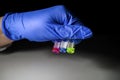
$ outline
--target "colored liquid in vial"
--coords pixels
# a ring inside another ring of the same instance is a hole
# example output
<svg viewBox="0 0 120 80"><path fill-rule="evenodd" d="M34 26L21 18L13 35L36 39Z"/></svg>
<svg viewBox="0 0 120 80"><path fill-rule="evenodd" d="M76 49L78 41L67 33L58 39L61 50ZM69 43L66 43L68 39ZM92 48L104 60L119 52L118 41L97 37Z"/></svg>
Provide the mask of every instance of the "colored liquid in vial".
<svg viewBox="0 0 120 80"><path fill-rule="evenodd" d="M73 41L71 41L68 43L67 50L66 50L68 54L74 54L75 52L75 48L74 47L75 45Z"/></svg>
<svg viewBox="0 0 120 80"><path fill-rule="evenodd" d="M61 41L60 48L60 52L62 53L66 53L67 46L69 41Z"/></svg>
<svg viewBox="0 0 120 80"><path fill-rule="evenodd" d="M58 54L59 54L60 50L59 51L60 43L60 42L55 41L52 51L53 53Z"/></svg>

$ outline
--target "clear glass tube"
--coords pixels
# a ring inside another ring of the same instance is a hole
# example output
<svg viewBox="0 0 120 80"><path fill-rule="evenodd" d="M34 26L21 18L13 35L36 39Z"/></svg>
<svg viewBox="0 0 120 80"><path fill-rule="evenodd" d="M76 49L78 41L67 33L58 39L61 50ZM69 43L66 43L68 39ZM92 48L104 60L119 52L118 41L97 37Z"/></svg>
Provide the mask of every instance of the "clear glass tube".
<svg viewBox="0 0 120 80"><path fill-rule="evenodd" d="M66 50L68 54L74 54L75 52L75 47L74 49L75 45L74 41L69 41L67 48L67 50Z"/></svg>
<svg viewBox="0 0 120 80"><path fill-rule="evenodd" d="M68 40L64 40L66 41L61 41L60 48L60 52L62 53L66 53L67 46L69 42Z"/></svg>
<svg viewBox="0 0 120 80"><path fill-rule="evenodd" d="M60 42L56 41L55 42L53 47L55 48L59 48L60 46Z"/></svg>
<svg viewBox="0 0 120 80"><path fill-rule="evenodd" d="M60 45L60 41L55 41L54 44L52 51L54 53L59 54L59 53L60 49L59 51Z"/></svg>

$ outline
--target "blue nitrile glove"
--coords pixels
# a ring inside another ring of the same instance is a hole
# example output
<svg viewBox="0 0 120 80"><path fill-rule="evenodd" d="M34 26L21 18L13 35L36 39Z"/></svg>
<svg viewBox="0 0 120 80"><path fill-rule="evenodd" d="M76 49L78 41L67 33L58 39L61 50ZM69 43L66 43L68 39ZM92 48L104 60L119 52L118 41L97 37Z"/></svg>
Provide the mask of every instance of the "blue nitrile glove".
<svg viewBox="0 0 120 80"><path fill-rule="evenodd" d="M74 39L78 40L81 39L85 39L91 36L92 34L91 30L88 28L82 25L81 24L78 20L78 19L71 15L66 9L63 5L58 5L56 6L51 7L44 9L38 10L26 12L16 13L8 13L3 17L2 24L2 29L5 35L12 40L17 41L15 40L27 39L31 41L35 41L39 42L46 41L53 41L59 39L63 39L61 40L68 39Z"/></svg>

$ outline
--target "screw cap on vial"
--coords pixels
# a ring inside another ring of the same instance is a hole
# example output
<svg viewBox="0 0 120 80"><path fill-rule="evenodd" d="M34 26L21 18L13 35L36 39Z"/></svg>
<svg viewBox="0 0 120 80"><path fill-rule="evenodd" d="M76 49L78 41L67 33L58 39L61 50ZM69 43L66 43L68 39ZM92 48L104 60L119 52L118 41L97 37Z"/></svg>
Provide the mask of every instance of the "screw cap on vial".
<svg viewBox="0 0 120 80"><path fill-rule="evenodd" d="M59 54L60 50L59 52L59 48L53 48L52 51L53 53L58 54Z"/></svg>
<svg viewBox="0 0 120 80"><path fill-rule="evenodd" d="M60 48L60 52L62 53L66 53L66 49L64 48Z"/></svg>
<svg viewBox="0 0 120 80"><path fill-rule="evenodd" d="M70 54L74 54L75 52L75 48L69 48L71 47L67 48L67 53Z"/></svg>

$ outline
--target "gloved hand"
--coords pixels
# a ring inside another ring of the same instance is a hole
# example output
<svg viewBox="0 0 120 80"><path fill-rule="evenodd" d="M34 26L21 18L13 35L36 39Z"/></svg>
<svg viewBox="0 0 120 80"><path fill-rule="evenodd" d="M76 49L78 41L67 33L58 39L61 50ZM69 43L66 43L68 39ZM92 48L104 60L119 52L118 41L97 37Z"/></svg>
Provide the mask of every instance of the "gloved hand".
<svg viewBox="0 0 120 80"><path fill-rule="evenodd" d="M85 39L91 37L92 33L90 29L84 26L80 23L78 19L71 15L71 13L62 5L59 5L55 6L39 10L31 11L27 12L15 13L8 13L3 17L2 26L3 33L9 38L12 40L17 41L15 40L27 39L31 41L41 42L44 41L52 41L60 39L62 40L67 39L75 39L73 40Z"/></svg>

